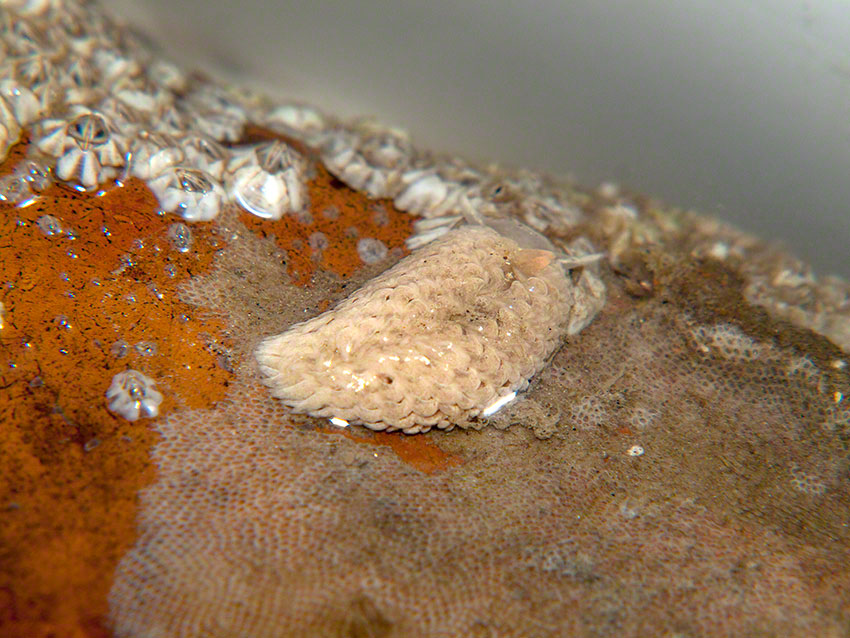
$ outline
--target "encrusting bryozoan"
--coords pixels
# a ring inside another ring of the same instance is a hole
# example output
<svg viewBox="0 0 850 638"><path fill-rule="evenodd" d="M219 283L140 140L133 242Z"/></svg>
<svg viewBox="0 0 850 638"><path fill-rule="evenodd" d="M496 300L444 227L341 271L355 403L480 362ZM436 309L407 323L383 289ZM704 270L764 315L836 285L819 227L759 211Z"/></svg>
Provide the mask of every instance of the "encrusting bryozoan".
<svg viewBox="0 0 850 638"><path fill-rule="evenodd" d="M438 428L464 427L496 403L525 388L567 334L574 334L590 322L604 301L604 287L591 266L561 263L558 252L545 237L510 220L500 220L501 225L467 225L449 232L409 256L367 284L331 310L263 341L255 353L271 393L299 412L360 423L377 430L400 430L412 434Z"/></svg>

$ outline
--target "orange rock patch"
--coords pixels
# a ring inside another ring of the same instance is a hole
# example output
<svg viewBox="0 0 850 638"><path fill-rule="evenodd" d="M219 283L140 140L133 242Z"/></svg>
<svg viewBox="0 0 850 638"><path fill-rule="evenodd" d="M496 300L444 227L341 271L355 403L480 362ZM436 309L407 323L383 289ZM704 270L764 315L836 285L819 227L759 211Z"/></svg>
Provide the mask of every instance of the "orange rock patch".
<svg viewBox="0 0 850 638"><path fill-rule="evenodd" d="M101 194L80 194L54 185L26 209L0 204L0 300L4 308L0 336L0 512L0 635L72 637L106 635L102 624L113 567L135 538L136 492L155 478L148 454L157 437L146 420L131 423L108 412L104 395L114 374L128 368L138 369L155 379L166 398L160 407L163 414L176 406L207 407L224 395L230 374L218 364L219 324L201 318L175 297L178 282L210 265L217 240L209 227L193 226L193 250L182 254L172 248L166 233L176 217L156 215L157 202L142 182L132 181ZM21 157L24 149L15 148L1 170Z"/></svg>

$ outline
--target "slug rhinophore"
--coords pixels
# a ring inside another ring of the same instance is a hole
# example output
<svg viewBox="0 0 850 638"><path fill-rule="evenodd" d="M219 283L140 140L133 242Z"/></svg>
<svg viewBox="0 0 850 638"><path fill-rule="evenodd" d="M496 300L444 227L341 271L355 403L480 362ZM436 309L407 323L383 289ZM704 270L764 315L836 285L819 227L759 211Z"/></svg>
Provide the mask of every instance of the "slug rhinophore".
<svg viewBox="0 0 850 638"><path fill-rule="evenodd" d="M416 251L368 283L331 310L261 342L255 354L271 393L299 412L360 423L375 430L400 430L412 434L437 428L468 427L472 418L490 413L528 385L530 378L541 369L565 336L578 332L591 321L604 302L604 286L586 260L568 261L545 237L512 220L506 219L455 229Z"/></svg>

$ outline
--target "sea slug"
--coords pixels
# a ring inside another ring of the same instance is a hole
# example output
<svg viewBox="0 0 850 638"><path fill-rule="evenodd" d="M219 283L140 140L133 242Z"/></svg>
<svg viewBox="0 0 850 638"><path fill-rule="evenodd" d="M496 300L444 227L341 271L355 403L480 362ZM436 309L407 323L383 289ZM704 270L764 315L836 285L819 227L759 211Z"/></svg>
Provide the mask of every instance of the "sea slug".
<svg viewBox="0 0 850 638"><path fill-rule="evenodd" d="M376 430L401 430L410 434L437 428L469 427L475 417L485 415L527 386L531 377L542 368L566 334L574 334L590 322L603 303L605 289L593 270L580 258L570 263L545 237L512 220L504 219L483 225L468 225L451 231L418 250L372 280L333 309L263 341L255 352L262 374L273 395L299 412L362 424Z"/></svg>

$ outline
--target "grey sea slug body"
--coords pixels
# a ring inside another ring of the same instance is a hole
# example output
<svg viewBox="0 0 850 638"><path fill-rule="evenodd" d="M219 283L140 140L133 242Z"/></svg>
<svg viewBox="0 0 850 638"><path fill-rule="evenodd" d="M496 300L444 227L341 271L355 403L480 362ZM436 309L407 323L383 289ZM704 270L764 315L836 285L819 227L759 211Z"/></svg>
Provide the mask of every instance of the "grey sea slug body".
<svg viewBox="0 0 850 638"><path fill-rule="evenodd" d="M471 420L525 388L567 334L574 334L590 322L603 303L604 287L590 268L565 269L548 239L514 222L502 220L501 233L489 226L470 225L451 231L417 251L371 281L333 309L263 341L255 353L271 393L300 412L361 423L375 430L402 430L409 434L469 425Z"/></svg>

